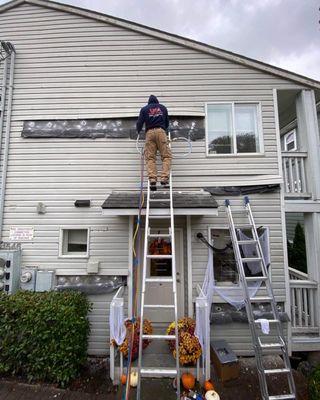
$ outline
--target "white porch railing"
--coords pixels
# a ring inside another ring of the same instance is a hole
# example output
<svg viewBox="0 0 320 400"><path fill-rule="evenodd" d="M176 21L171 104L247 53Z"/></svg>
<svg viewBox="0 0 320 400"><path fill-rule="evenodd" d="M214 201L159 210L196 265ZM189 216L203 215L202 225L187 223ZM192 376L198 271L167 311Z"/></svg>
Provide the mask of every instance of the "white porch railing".
<svg viewBox="0 0 320 400"><path fill-rule="evenodd" d="M307 157L307 152L282 152L282 166L284 179L285 195L288 197L310 197L310 193L308 192L306 176L305 169L305 161Z"/></svg>
<svg viewBox="0 0 320 400"><path fill-rule="evenodd" d="M291 311L292 333L295 334L320 334L317 308L318 282L308 279L308 275L304 273L291 268L289 268L291 305Z"/></svg>
<svg viewBox="0 0 320 400"><path fill-rule="evenodd" d="M197 287L198 297L196 297L195 305L196 309L196 323L200 325L200 330L202 335L202 339L203 343L201 343L202 347L202 355L197 363L197 378L200 382L210 379L210 306L211 306L208 302L206 297L202 291L199 285Z"/></svg>
<svg viewBox="0 0 320 400"><path fill-rule="evenodd" d="M113 382L113 384L118 384L121 376L123 372L123 354L117 350L117 345L115 344L110 340L110 377ZM124 308L124 300L123 296L124 292L124 288L122 285L117 291L110 304L110 309L118 307L122 307L123 310ZM116 369L116 357L119 352L120 356L120 364L119 373Z"/></svg>

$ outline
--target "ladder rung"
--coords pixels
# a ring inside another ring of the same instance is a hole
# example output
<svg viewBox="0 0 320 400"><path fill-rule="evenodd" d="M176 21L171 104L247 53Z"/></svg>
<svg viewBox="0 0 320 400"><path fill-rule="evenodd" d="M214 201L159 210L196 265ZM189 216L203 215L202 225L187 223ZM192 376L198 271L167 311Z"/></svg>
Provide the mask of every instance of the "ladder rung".
<svg viewBox="0 0 320 400"><path fill-rule="evenodd" d="M174 335L162 335L158 334L152 335L154 334L146 335L148 334L143 334L142 337L143 339L147 339L152 340L152 339L169 340L175 340L176 336Z"/></svg>
<svg viewBox="0 0 320 400"><path fill-rule="evenodd" d="M170 219L171 217L171 215L151 215L150 213L149 218L150 219Z"/></svg>
<svg viewBox="0 0 320 400"><path fill-rule="evenodd" d="M170 198L166 198L162 199L158 198L160 199L156 198L150 198L150 202L170 202Z"/></svg>
<svg viewBox="0 0 320 400"><path fill-rule="evenodd" d="M159 305L158 303L158 305L152 304L146 304L145 303L144 308L157 308L170 309L174 309L174 305L169 304L167 305L163 304Z"/></svg>
<svg viewBox="0 0 320 400"><path fill-rule="evenodd" d="M266 296L257 296L253 297L250 297L250 301L253 302L269 302L273 300L272 297Z"/></svg>
<svg viewBox="0 0 320 400"><path fill-rule="evenodd" d="M263 281L267 280L267 277L265 276L258 276L254 277L250 276L252 277L246 277L244 278L248 281Z"/></svg>
<svg viewBox="0 0 320 400"><path fill-rule="evenodd" d="M284 343L283 342L271 343L261 343L260 337L259 339L258 337L258 341L261 348L266 349L273 349L273 348L277 349L282 348L284 347Z"/></svg>
<svg viewBox="0 0 320 400"><path fill-rule="evenodd" d="M293 393L289 394L285 394L269 396L269 400L285 400L296 399L296 398L295 394L291 394Z"/></svg>
<svg viewBox="0 0 320 400"><path fill-rule="evenodd" d="M173 278L171 277L159 277L155 278L146 278L146 280L144 281L152 283L154 282L158 283L156 282L163 283L169 283L173 282Z"/></svg>
<svg viewBox="0 0 320 400"><path fill-rule="evenodd" d="M147 258L150 259L172 259L172 255L147 255Z"/></svg>
<svg viewBox="0 0 320 400"><path fill-rule="evenodd" d="M250 239L248 240L241 240L237 241L239 245L255 244L257 243L257 240Z"/></svg>
<svg viewBox="0 0 320 400"><path fill-rule="evenodd" d="M274 324L279 323L281 322L277 319L267 319L269 323L276 323ZM260 325L260 322L256 320L254 321L255 323Z"/></svg>
<svg viewBox="0 0 320 400"><path fill-rule="evenodd" d="M160 376L167 377L174 377L177 375L177 371L176 369L162 368L141 368L141 376L144 377Z"/></svg>
<svg viewBox="0 0 320 400"><path fill-rule="evenodd" d="M241 229L239 230L244 229L252 229L253 227L253 225L249 224L239 224L241 225L237 225L236 224L235 229Z"/></svg>
<svg viewBox="0 0 320 400"><path fill-rule="evenodd" d="M171 234L148 234L148 237L153 238L170 238L171 236Z"/></svg>
<svg viewBox="0 0 320 400"><path fill-rule="evenodd" d="M286 373L290 373L290 369L286 368L282 368L280 369L265 369L264 372L266 374L275 374Z"/></svg>
<svg viewBox="0 0 320 400"><path fill-rule="evenodd" d="M241 258L241 259L243 263L252 262L257 262L262 261L262 258L260 257L249 257L251 258L244 257L246 258Z"/></svg>

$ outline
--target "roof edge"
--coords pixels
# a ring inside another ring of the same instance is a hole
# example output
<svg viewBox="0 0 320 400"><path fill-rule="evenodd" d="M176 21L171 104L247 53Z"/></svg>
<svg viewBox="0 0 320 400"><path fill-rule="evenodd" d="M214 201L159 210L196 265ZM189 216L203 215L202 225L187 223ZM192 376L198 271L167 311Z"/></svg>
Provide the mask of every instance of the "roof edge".
<svg viewBox="0 0 320 400"><path fill-rule="evenodd" d="M320 81L260 61L229 51L225 50L191 39L150 27L134 22L95 11L89 10L76 6L65 4L50 0L13 0L0 6L0 13L4 12L21 4L26 3L54 9L79 15L124 28L151 36L190 48L202 52L209 54L258 70L310 87L320 89Z"/></svg>

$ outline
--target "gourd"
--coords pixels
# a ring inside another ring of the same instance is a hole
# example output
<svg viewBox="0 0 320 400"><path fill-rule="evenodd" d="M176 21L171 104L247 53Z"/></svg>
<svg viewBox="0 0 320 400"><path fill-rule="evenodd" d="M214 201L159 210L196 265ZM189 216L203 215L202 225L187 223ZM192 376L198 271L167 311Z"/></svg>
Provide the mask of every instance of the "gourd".
<svg viewBox="0 0 320 400"><path fill-rule="evenodd" d="M206 392L212 390L214 390L214 386L212 382L209 380L208 380L204 382L204 388Z"/></svg>
<svg viewBox="0 0 320 400"><path fill-rule="evenodd" d="M220 400L220 398L218 394L218 393L213 390L210 390L206 392L205 397L206 400Z"/></svg>
<svg viewBox="0 0 320 400"><path fill-rule="evenodd" d="M138 372L136 371L132 371L130 375L130 383L131 387L136 387L138 382Z"/></svg>
<svg viewBox="0 0 320 400"><path fill-rule="evenodd" d="M194 388L195 384L195 377L190 373L185 373L181 375L181 377L182 383L184 388L189 390Z"/></svg>

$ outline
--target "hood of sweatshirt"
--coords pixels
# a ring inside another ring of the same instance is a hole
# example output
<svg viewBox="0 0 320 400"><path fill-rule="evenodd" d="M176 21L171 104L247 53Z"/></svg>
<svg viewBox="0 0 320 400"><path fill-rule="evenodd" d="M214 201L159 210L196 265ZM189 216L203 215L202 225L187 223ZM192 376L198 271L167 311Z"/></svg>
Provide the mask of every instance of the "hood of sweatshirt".
<svg viewBox="0 0 320 400"><path fill-rule="evenodd" d="M148 104L158 104L159 102L156 96L152 95L150 95L148 102Z"/></svg>

